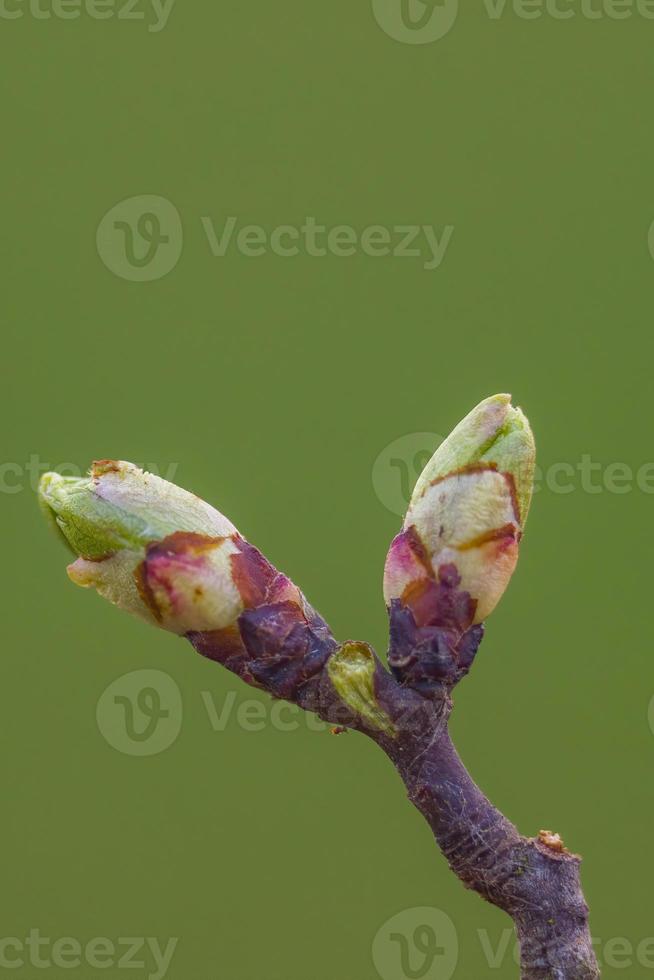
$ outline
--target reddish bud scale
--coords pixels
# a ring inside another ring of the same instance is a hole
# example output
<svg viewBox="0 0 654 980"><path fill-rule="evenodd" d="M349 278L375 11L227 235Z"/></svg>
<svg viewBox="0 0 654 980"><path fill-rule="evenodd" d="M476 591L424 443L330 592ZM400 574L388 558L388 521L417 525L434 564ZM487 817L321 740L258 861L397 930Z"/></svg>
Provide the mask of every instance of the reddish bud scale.
<svg viewBox="0 0 654 980"><path fill-rule="evenodd" d="M185 634L197 651L207 658L221 663L249 684L266 690L275 697L302 701L301 689L320 673L336 644L327 626L289 579L274 568L259 551L239 536L235 541L236 551L231 555L232 575L241 595L245 608L233 625L220 630L190 631Z"/></svg>

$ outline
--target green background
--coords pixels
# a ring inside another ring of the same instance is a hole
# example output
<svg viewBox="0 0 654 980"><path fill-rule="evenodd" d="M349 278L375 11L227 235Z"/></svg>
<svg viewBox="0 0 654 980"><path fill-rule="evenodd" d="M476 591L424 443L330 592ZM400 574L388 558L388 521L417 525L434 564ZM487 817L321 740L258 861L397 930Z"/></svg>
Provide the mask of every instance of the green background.
<svg viewBox="0 0 654 980"><path fill-rule="evenodd" d="M417 431L445 434L480 398L510 390L533 422L542 469L590 456L604 468L617 461L637 470L652 459L651 307L654 269L646 238L654 215L651 103L654 20L626 19L489 18L481 2L465 6L448 36L424 46L399 43L380 29L368 2L204 3L178 0L165 29L155 34L137 20L0 19L3 84L3 400L4 636L0 690L3 742L1 936L23 938L32 927L49 937L179 937L169 980L377 980L371 949L377 931L399 911L433 905L451 916L461 945L455 980L518 976L510 956L494 971L484 958L480 930L496 948L510 920L469 892L452 876L386 759L363 738L312 732L302 720L295 731L247 731L231 716L224 731L213 731L203 698L267 701L172 636L151 630L67 582L65 554L39 518L27 465L33 455L50 467L112 456L176 469L176 481L210 500L301 586L341 637L363 638L385 651L386 624L380 583L385 552L400 520L380 502L399 474L392 466L373 483L373 463L392 441ZM576 475L567 494L544 485L536 495L515 580L492 619L473 674L458 689L453 727L458 746L475 779L526 835L552 828L582 855L593 933L604 945L621 936L635 947L654 932L651 895L654 736L650 727L651 492L587 492ZM200 217L222 224L228 215L271 229L312 216L325 225L430 224L455 228L443 265L428 272L419 258L379 257L211 255ZM179 738L167 750L144 759L116 751L97 729L96 704L107 685L126 672L149 668L166 671L181 690L185 714ZM184 227L181 259L167 277L132 283L111 272L97 255L95 230L106 211L134 195L161 195L176 205ZM28 964L7 976L148 977L149 969L34 969ZM603 976L654 977L633 952Z"/></svg>

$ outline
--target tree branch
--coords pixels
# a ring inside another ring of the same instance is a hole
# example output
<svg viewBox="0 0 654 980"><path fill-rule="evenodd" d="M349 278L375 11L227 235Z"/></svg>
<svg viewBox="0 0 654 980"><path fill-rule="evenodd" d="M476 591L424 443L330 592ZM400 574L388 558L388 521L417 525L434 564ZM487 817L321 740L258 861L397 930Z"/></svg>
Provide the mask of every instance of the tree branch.
<svg viewBox="0 0 654 980"><path fill-rule="evenodd" d="M202 655L223 663L249 682L315 713L332 725L357 730L371 738L387 754L405 784L409 798L426 819L449 865L465 886L508 913L514 921L521 949L521 975L524 980L595 980L600 976L588 928L588 911L581 891L578 857L566 851L558 837L544 832L535 840L522 837L512 823L492 805L471 778L456 751L447 728L452 705L448 683L437 684L426 694L398 682L382 665L367 644L352 641L338 646L323 620L307 605L301 617L295 604L273 603L241 614L238 633L190 633L188 638Z"/></svg>

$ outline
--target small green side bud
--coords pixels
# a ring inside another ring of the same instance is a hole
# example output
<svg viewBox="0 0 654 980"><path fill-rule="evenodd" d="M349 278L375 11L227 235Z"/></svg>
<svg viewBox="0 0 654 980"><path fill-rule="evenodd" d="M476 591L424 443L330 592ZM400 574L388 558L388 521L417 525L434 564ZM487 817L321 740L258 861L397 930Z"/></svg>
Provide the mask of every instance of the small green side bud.
<svg viewBox="0 0 654 980"><path fill-rule="evenodd" d="M390 719L380 706L375 695L374 682L376 667L375 657L369 647L364 643L350 641L343 644L330 658L327 665L329 677L337 693L343 702L373 728L395 736L395 729Z"/></svg>

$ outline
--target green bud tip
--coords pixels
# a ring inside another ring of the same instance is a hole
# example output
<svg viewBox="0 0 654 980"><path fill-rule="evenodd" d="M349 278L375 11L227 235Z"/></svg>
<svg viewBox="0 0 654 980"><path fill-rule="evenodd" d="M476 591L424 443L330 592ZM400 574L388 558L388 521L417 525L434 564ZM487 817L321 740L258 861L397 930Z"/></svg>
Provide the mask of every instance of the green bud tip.
<svg viewBox="0 0 654 980"><path fill-rule="evenodd" d="M411 505L423 495L427 487L436 480L477 464L489 466L510 476L514 484L516 500L521 524L524 528L532 496L535 461L535 442L528 420L520 408L511 405L511 394L501 393L487 398L477 405L454 429L439 447L425 467L416 484L412 497Z"/></svg>

